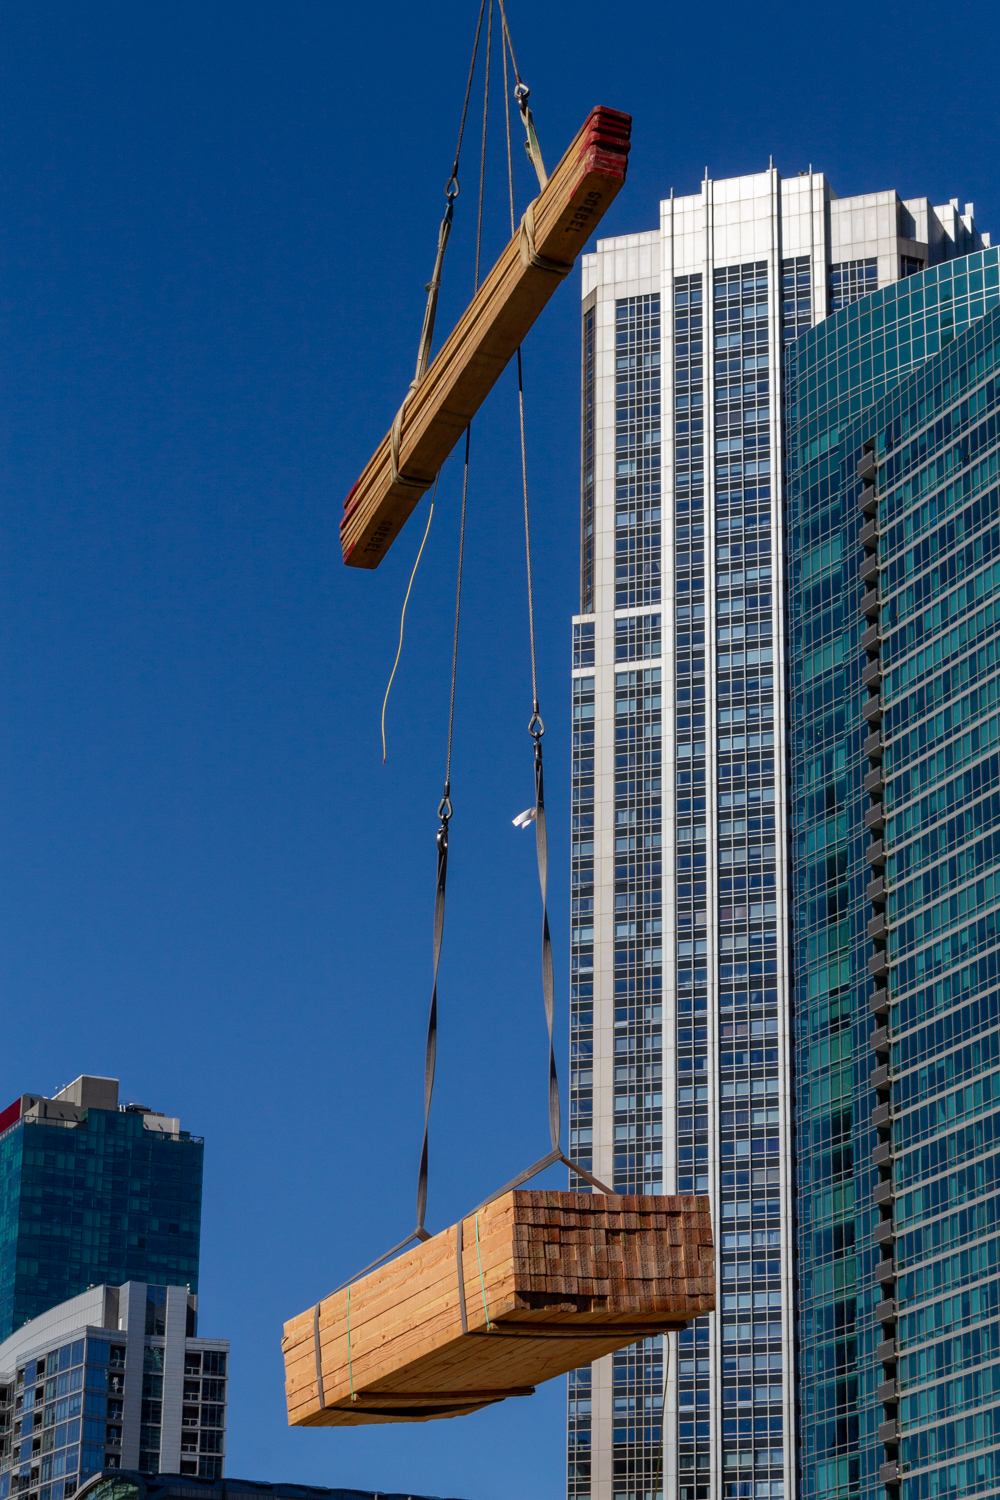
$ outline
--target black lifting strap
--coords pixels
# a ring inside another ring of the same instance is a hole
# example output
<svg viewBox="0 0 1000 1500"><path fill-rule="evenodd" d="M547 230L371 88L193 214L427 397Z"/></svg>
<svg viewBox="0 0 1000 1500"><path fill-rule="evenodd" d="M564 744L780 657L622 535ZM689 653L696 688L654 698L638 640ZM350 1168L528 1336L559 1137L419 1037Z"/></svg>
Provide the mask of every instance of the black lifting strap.
<svg viewBox="0 0 1000 1500"><path fill-rule="evenodd" d="M545 731L536 697L529 729L534 742L535 816L536 845L542 904L542 967L543 997L548 1037L548 1094L551 1149L547 1154L485 1201L486 1203L529 1180L551 1165L561 1163L586 1180L602 1194L609 1195L614 1191L562 1152L561 1143L561 1105L554 1049L554 976L551 941L547 909L547 882L548 864L547 831L544 798L542 739Z"/></svg>
<svg viewBox="0 0 1000 1500"><path fill-rule="evenodd" d="M437 855L437 872L433 932L433 974L425 1059L425 1117L417 1187L417 1224L412 1237L423 1241L431 1237L425 1228L428 1181L429 1124L435 1074L437 1031L437 985L444 931L450 820L453 814L451 798L451 776L461 609L471 438L471 429L467 428L460 518L455 610L445 773L443 795L438 807L439 827L436 837Z"/></svg>
<svg viewBox="0 0 1000 1500"><path fill-rule="evenodd" d="M437 1023L437 986L445 920L449 825L452 812L450 797L450 782L446 781L443 796L438 809L440 824L436 837L437 849L437 871L433 931L433 970L432 993L428 1021L425 1061L425 1117L417 1187L417 1223L414 1235L423 1241L431 1237L425 1227L428 1184L428 1155L429 1123L436 1063Z"/></svg>
<svg viewBox="0 0 1000 1500"><path fill-rule="evenodd" d="M542 969L543 997L549 1047L548 1070L548 1099L551 1148L560 1150L561 1124L561 1105L554 1049L554 974L549 924L547 912L547 879L548 865L547 832L545 812L542 745L543 725L536 703L529 730L534 741L535 815L536 847L542 905Z"/></svg>
<svg viewBox="0 0 1000 1500"><path fill-rule="evenodd" d="M408 1236L333 1290L330 1297L349 1287L415 1241L427 1241L432 1237L425 1227L428 1175L429 1137L429 1119L434 1085L437 1033L437 985L444 930L449 836L449 826L453 811L450 794L455 705L470 454L470 430L467 428L460 523L454 634L451 673L446 766L443 796L438 808L439 826L436 838L437 850L437 868L433 936L433 975L425 1057L425 1118L417 1186L417 1224ZM325 1409L320 1340L321 1300L314 1309L314 1337L317 1381L320 1408Z"/></svg>

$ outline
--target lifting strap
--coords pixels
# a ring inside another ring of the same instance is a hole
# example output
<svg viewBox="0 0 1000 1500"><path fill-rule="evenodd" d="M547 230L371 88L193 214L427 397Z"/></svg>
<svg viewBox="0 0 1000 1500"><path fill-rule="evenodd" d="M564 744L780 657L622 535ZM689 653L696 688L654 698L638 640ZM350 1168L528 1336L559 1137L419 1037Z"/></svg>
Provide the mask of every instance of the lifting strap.
<svg viewBox="0 0 1000 1500"><path fill-rule="evenodd" d="M538 702L526 456L522 358L517 350L518 386L533 706L529 729L534 748L536 846L542 905L542 959L543 997L548 1037L548 1096L551 1151L479 1203L473 1213L530 1180L559 1162L607 1196L615 1191L561 1151L561 1109L554 1049L554 976L547 906L548 847L545 815L542 740L545 731ZM436 1062L437 1028L437 985L445 922L449 834L452 815L451 770L471 434L467 426L463 478L444 793L438 806L437 863L433 933L432 990L425 1055L425 1115L417 1188L417 1223L412 1233L328 1294L333 1297L416 1241L432 1238L425 1226L428 1178L429 1126ZM440 230L434 272L430 283L414 381L394 423L391 439L392 480L425 489L397 471L405 404L422 379L428 366L444 255L450 233L454 201L459 192L458 166L486 0L481 3L453 170L445 189L448 205ZM526 131L526 148L542 189L548 181L531 113L527 105L529 91L518 73L503 0L498 0L502 23L509 180L513 232L513 179L507 99L507 49L517 78L515 96ZM493 0L490 0L475 270L478 287L482 224ZM563 276L571 269L537 255L534 247L533 202L521 220L521 261ZM320 1340L320 1317L323 1298L314 1307L313 1328L319 1407L325 1409ZM462 1331L469 1331L462 1270L463 1224L460 1218L455 1232ZM499 1333L487 1312L488 1333Z"/></svg>
<svg viewBox="0 0 1000 1500"><path fill-rule="evenodd" d="M525 147L528 157L535 169L540 189L544 189L548 180L528 100L530 93L519 72L506 13L505 0L499 0L499 6L506 50L504 56L504 68L506 80L506 51L508 49L516 81L514 94L526 133Z"/></svg>
<svg viewBox="0 0 1000 1500"><path fill-rule="evenodd" d="M412 479L400 473L398 465L404 412L407 403L427 372L432 344L444 256L452 226L454 202L458 189L454 173L446 191L448 205L439 229L437 253L431 281L427 286L428 297L419 346L415 375L394 420L390 436L390 470L393 483L425 492L426 486L423 481Z"/></svg>
<svg viewBox="0 0 1000 1500"><path fill-rule="evenodd" d="M454 203L461 190L459 178L459 164L479 45L486 0L481 0L453 165L445 190L447 207L439 229L437 249L432 277L425 289L428 295L418 350L415 375L394 420L390 436L390 470L392 483L424 492L427 487L425 483L400 473L399 460L404 414L407 403L425 376L429 363L445 253L452 228ZM490 14L490 33L492 28L492 0ZM482 215L482 203L480 198L480 232ZM479 253L477 245L477 283Z"/></svg>
<svg viewBox="0 0 1000 1500"><path fill-rule="evenodd" d="M433 930L432 995L430 1005L425 1055L425 1116L417 1185L417 1221L413 1237L423 1240L431 1238L425 1227L428 1179L429 1125L436 1064L437 1029L437 987L445 921L449 831L453 808L451 800L451 771L464 557L471 430L467 428L460 525L455 612L444 789L438 808L439 827L436 836L437 868Z"/></svg>
<svg viewBox="0 0 1000 1500"><path fill-rule="evenodd" d="M450 796L450 782L463 566L469 464L470 432L467 428L460 531L455 623L452 662L446 768L444 792L438 808L439 826L436 838L437 862L433 941L433 975L425 1057L425 1117L417 1189L417 1224L408 1236L332 1291L328 1296L333 1296L359 1280L415 1241L426 1241L432 1237L424 1223L426 1211L428 1171L428 1134L436 1061L437 1027L437 983L444 929L449 826L453 811ZM321 1299L314 1308L313 1327L315 1363L319 1408L325 1410L320 1327ZM464 1329L464 1288L462 1307Z"/></svg>
<svg viewBox="0 0 1000 1500"><path fill-rule="evenodd" d="M529 636L533 708L528 727L534 748L535 816L536 848L542 907L542 977L543 999L548 1037L548 1102L551 1152L556 1160L561 1159L561 1106L554 1050L554 974L547 906L548 851L545 807L542 741L545 729L539 706L534 614L522 351L517 347L517 380L522 492L523 501ZM509 87L506 62L508 48L517 81L515 92L523 118L531 116L526 104L528 91L519 76L505 11L505 0L499 0L505 41L504 62L505 96ZM527 264L526 253L539 265L545 260L534 253L533 203L529 205L521 221L520 247L522 260ZM507 129L508 180L512 233L514 225L514 196L509 104L505 102ZM546 181L539 150L536 165L542 187ZM532 122L528 139L528 154L532 157L532 142L538 147ZM542 268L550 269L555 263L549 263Z"/></svg>
<svg viewBox="0 0 1000 1500"><path fill-rule="evenodd" d="M519 235L519 251L522 264L527 267L532 267L550 272L562 278L572 272L573 266L553 260L537 253L535 246L534 221L534 205L536 200L532 200L522 217Z"/></svg>

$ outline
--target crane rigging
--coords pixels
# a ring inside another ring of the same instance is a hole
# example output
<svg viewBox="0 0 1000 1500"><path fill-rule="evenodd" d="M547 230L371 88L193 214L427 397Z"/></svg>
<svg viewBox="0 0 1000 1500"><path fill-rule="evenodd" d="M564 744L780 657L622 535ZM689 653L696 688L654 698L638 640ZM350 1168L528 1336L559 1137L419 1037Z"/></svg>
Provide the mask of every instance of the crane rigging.
<svg viewBox="0 0 1000 1500"><path fill-rule="evenodd" d="M532 575L521 343L624 183L630 146L631 116L605 107L594 108L550 177L547 173L502 0L498 0L501 28L512 239L480 285L479 275L494 0L480 0L474 45L413 380L393 423L346 500L341 532L344 561L353 567L376 568L462 437L465 445L444 790L438 809L432 988L425 1058L424 1124L418 1176L416 1227L404 1240L286 1325L283 1346L289 1424L300 1427L423 1421L466 1414L515 1396L531 1395L536 1384L634 1342L673 1331L715 1306L714 1251L707 1198L617 1195L561 1148L561 1110L553 1044L554 980L547 910L548 859ZM450 828L452 755L472 419L510 360L516 356L531 670L534 805L513 822L535 828L542 911L542 988L548 1039L549 1152L449 1228L433 1236L426 1228L429 1123L436 1060L438 976L443 939ZM445 255L453 224L461 151L485 15L487 19L482 152L473 300L433 360L430 356ZM515 79L513 93L540 188L515 229L508 54ZM591 1193L528 1190L523 1185L560 1162L592 1186Z"/></svg>
<svg viewBox="0 0 1000 1500"><path fill-rule="evenodd" d="M631 116L602 106L593 109L551 176L546 178L525 90L518 102L529 129L528 140L542 189L525 211L518 228L436 357L427 363L443 259L451 224L452 198L441 233L415 378L395 421L347 497L340 529L344 560L351 567L376 568L537 319L562 279L572 270L578 254L624 184L630 147Z"/></svg>

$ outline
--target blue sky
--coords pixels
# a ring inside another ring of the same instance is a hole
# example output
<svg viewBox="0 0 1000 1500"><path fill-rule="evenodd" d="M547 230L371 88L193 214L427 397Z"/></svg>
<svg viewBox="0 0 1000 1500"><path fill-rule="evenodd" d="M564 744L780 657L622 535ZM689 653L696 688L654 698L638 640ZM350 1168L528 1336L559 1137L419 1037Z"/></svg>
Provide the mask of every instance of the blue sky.
<svg viewBox="0 0 1000 1500"><path fill-rule="evenodd" d="M70 6L39 1L1 7L0 88L0 783L0 973L6 1021L1 1105L28 1088L50 1092L82 1071L120 1075L124 1096L174 1114L207 1139L201 1329L233 1339L229 1474L489 1500L554 1500L563 1490L562 1382L473 1418L408 1427L298 1433L284 1426L280 1325L410 1229L419 1138L437 805L442 780L459 470L450 463L413 597L389 718L389 762L381 766L378 713L420 528L414 520L377 573L342 568L337 533L342 499L391 420L412 370L474 21L472 7L242 2ZM996 132L997 11L993 4L661 7L511 4L510 20L550 165L597 101L635 115L630 181L603 225L605 234L653 228L660 196L767 166L824 170L842 195L886 188L975 204L979 225L1000 235ZM547 1148L534 841L509 821L531 801L530 702L513 382L506 376L475 427L454 778L455 802L429 1222L440 1228ZM553 847L552 905L560 1002L567 996L569 618L575 605L578 492L578 276L559 290L525 347L541 678ZM475 126L442 294L442 333L468 300L472 274ZM484 257L489 265L506 237L500 113L491 122ZM519 156L519 207L533 192Z"/></svg>

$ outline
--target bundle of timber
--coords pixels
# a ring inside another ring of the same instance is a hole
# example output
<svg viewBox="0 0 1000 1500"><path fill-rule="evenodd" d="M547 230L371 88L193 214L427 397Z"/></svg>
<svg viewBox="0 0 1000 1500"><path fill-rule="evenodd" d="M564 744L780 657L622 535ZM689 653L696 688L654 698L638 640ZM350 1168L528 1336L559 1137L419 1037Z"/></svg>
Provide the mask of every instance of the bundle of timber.
<svg viewBox="0 0 1000 1500"><path fill-rule="evenodd" d="M390 434L383 440L347 498L341 532L344 560L352 566L375 569L462 435L608 207L624 184L630 145L631 116L599 106L591 114L524 218L519 234L512 239L405 405L395 476L393 470Z"/></svg>
<svg viewBox="0 0 1000 1500"><path fill-rule="evenodd" d="M287 1323L283 1341L290 1426L348 1425L425 1420L465 1414L513 1395L531 1395L534 1385L612 1352L633 1341L678 1329L715 1306L714 1255L708 1199L690 1197L626 1196L518 1190L503 1194L469 1217Z"/></svg>

